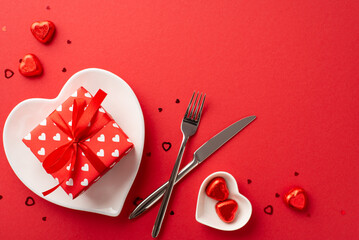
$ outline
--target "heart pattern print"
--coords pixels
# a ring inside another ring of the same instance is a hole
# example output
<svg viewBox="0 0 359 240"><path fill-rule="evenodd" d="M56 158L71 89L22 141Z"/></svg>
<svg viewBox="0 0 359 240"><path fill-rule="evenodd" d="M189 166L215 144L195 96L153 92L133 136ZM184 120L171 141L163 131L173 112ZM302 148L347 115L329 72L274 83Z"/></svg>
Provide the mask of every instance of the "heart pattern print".
<svg viewBox="0 0 359 240"><path fill-rule="evenodd" d="M105 110L103 107L100 107L91 123L92 127L101 129L90 138L83 142L107 167L104 172L97 172L96 168L92 166L85 153L79 149L74 167L70 166L70 161L66 164L64 168L52 174L53 177L61 180L65 180L61 185L65 192L74 199L89 187L111 168L134 147L128 137L120 127ZM45 119L28 134L22 140L42 163L50 153L60 146L72 141L71 137L64 133L51 119L51 114ZM64 102L53 111L57 112L70 127L72 126L73 102L75 98L80 98L89 104L93 96L85 89L81 87ZM104 117L110 120L105 126L97 126L97 120ZM70 178L69 171L73 171Z"/></svg>
<svg viewBox="0 0 359 240"><path fill-rule="evenodd" d="M61 135L58 133L56 133L56 134L53 138L54 141L60 141L61 139Z"/></svg>

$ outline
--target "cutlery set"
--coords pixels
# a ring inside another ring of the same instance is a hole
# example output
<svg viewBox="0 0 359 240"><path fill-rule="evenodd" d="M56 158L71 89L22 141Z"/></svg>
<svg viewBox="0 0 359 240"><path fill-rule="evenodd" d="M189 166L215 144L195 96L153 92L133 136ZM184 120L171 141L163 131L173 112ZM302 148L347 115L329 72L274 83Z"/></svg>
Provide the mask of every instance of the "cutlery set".
<svg viewBox="0 0 359 240"><path fill-rule="evenodd" d="M137 206L130 215L128 219L134 219L143 213L147 210L163 197L162 201L152 232L152 237L156 238L159 234L164 218L174 185L197 166L210 156L223 145L253 121L257 116L249 116L238 121L229 126L210 139L194 152L192 161L185 166L180 172L179 169L184 151L189 138L194 135L197 131L200 121L204 105L206 94L199 94L194 92L181 123L181 129L183 136L181 145L169 181L164 184L152 193Z"/></svg>

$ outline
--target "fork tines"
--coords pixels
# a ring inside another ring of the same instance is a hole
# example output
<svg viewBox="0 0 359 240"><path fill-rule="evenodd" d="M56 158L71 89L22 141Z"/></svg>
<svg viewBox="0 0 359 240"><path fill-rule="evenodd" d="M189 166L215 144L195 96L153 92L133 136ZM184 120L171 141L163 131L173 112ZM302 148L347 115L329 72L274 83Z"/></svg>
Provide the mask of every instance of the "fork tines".
<svg viewBox="0 0 359 240"><path fill-rule="evenodd" d="M199 92L194 92L192 96L189 104L184 117L185 119L197 122L198 121L200 120L200 116L203 108L206 95L206 94L201 93L198 101L197 101L199 94ZM195 100L192 105L192 103L193 99L196 94Z"/></svg>

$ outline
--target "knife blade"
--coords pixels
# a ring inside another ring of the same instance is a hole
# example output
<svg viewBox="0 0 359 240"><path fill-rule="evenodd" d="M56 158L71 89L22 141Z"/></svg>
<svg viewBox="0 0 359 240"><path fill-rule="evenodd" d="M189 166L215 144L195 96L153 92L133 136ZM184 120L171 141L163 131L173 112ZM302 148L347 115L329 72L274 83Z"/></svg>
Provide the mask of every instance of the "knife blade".
<svg viewBox="0 0 359 240"><path fill-rule="evenodd" d="M223 145L237 134L254 120L257 116L249 116L238 121L234 123L220 132L205 143L199 148L195 151L194 155L193 160L182 169L178 174L175 183L179 181L192 170L201 163L205 160L216 151ZM169 182L166 182L138 205L130 215L129 218L130 219L136 218L152 206L163 196Z"/></svg>

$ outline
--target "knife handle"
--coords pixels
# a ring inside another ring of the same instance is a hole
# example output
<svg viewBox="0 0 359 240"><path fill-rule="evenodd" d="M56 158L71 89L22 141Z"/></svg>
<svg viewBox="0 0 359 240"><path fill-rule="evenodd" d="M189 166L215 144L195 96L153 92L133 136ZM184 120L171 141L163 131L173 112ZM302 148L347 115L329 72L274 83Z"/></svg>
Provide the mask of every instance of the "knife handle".
<svg viewBox="0 0 359 240"><path fill-rule="evenodd" d="M168 181L152 193L137 206L131 214L130 213L129 219L132 219L137 217L140 215L155 204L158 200L160 200L164 193L169 183L169 181ZM195 158L189 163L179 172L175 181L175 184L179 181L193 169L199 164L199 162L195 160Z"/></svg>

